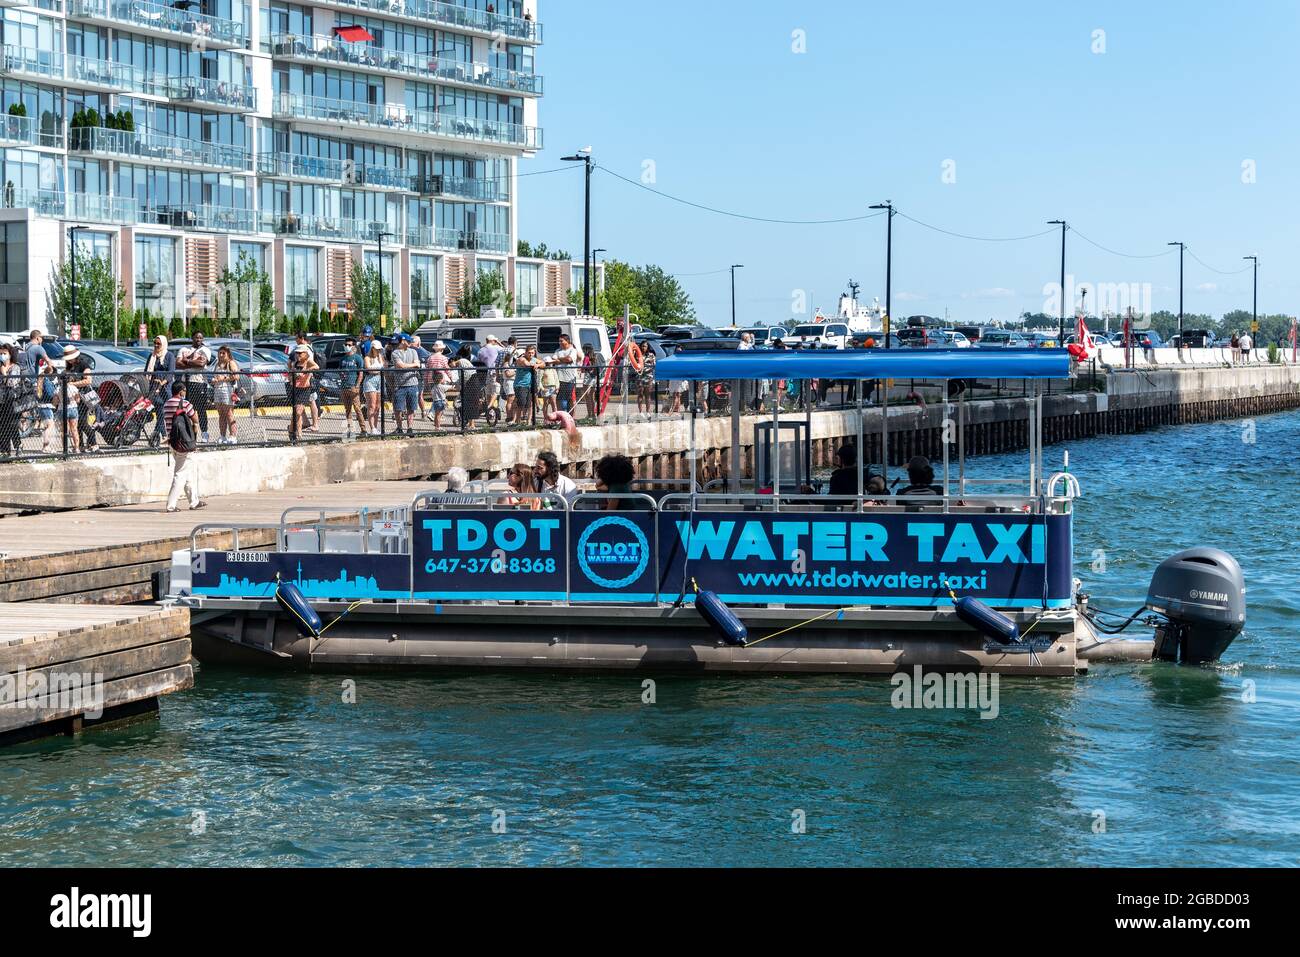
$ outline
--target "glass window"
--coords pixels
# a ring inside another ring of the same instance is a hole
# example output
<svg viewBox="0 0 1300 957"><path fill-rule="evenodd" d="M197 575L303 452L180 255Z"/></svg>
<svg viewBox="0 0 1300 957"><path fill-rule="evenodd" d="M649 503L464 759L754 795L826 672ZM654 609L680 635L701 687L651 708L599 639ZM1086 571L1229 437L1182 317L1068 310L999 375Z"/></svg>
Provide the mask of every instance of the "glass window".
<svg viewBox="0 0 1300 957"><path fill-rule="evenodd" d="M23 284L27 282L28 275L27 264L27 224L23 222L11 222L0 227L0 240L3 244L3 250L0 250L0 284Z"/></svg>
<svg viewBox="0 0 1300 957"><path fill-rule="evenodd" d="M516 267L515 298L517 310L520 315L525 315L532 309L541 305L541 267L535 264L519 263Z"/></svg>
<svg viewBox="0 0 1300 957"><path fill-rule="evenodd" d="M411 268L410 285L411 311L417 316L430 313L440 314L441 308L439 301L439 287L437 279L437 258L419 254L410 256Z"/></svg>
<svg viewBox="0 0 1300 957"><path fill-rule="evenodd" d="M154 236L140 236L135 239L136 306L155 315L167 317L175 313L176 275L175 240L168 237Z"/></svg>
<svg viewBox="0 0 1300 957"><path fill-rule="evenodd" d="M312 248L291 246L285 248L285 297L286 313L291 316L316 312L319 301L318 268L318 251Z"/></svg>
<svg viewBox="0 0 1300 957"><path fill-rule="evenodd" d="M236 269L242 257L250 258L261 271L266 271L266 248L264 244L252 242L232 242L230 248L230 268Z"/></svg>

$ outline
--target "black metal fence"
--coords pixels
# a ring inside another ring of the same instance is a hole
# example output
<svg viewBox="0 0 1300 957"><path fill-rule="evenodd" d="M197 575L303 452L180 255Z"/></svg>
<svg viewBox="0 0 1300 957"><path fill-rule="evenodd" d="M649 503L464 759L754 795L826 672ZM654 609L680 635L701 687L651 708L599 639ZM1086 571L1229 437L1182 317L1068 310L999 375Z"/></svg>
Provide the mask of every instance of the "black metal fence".
<svg viewBox="0 0 1300 957"><path fill-rule="evenodd" d="M364 371L347 374L339 370L300 372L284 369L159 373L64 372L0 375L0 461L165 450L164 406L176 382L186 383L186 399L195 409L202 446L280 446L324 441L377 440L415 436L568 426L566 415L577 424L621 424L731 413L733 382L660 381L650 372L623 365L558 370L465 368ZM740 403L747 412L771 411L776 401L787 411L854 408L857 403L857 382L769 380L741 383ZM947 384L901 379L889 385L890 402L942 403ZM1020 396L1026 387L1020 381L973 383L964 394L967 399ZM866 383L863 402L881 402L883 383Z"/></svg>

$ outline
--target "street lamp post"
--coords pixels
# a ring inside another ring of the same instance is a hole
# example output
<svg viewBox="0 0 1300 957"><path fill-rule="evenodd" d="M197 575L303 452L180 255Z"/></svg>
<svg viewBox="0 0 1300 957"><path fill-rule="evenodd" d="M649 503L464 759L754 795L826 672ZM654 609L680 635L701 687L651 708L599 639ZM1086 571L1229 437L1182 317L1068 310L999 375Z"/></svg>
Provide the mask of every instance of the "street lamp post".
<svg viewBox="0 0 1300 957"><path fill-rule="evenodd" d="M77 225L69 227L70 261L70 315L69 326L75 326L77 322L77 306L76 263L77 252L75 235L78 231L85 230L85 226ZM64 332L70 335L71 327Z"/></svg>
<svg viewBox="0 0 1300 957"><path fill-rule="evenodd" d="M386 231L381 224L376 224L374 234L378 247L379 297L379 307L381 326L382 331L388 331L384 328L385 308L385 284L384 273L383 242L384 238L393 238L394 234Z"/></svg>
<svg viewBox="0 0 1300 957"><path fill-rule="evenodd" d="M1178 323L1179 345L1181 351L1183 344L1184 304L1184 269L1185 243L1181 242L1169 242L1169 246L1175 246L1179 247L1180 260L1179 277L1179 319Z"/></svg>
<svg viewBox="0 0 1300 957"><path fill-rule="evenodd" d="M870 209L887 211L887 253L886 276L886 309L884 329L885 348L890 349L890 335L892 328L892 220L896 214L891 200L884 203L872 205Z"/></svg>
<svg viewBox="0 0 1300 957"><path fill-rule="evenodd" d="M730 265L731 287L731 324L733 328L736 326L736 305L735 282L735 273L737 269L744 268L743 264Z"/></svg>
<svg viewBox="0 0 1300 957"><path fill-rule="evenodd" d="M1066 234L1068 227L1067 221L1062 220L1049 221L1048 225L1059 225L1061 229L1060 293L1060 334L1059 343L1063 346L1065 341L1066 329L1067 304L1065 298L1066 256Z"/></svg>
<svg viewBox="0 0 1300 957"><path fill-rule="evenodd" d="M591 315L591 281L590 274L591 248L591 188L592 162L591 147L584 147L575 154L560 158L565 162L583 162L585 166L584 236L584 260L583 303L584 315Z"/></svg>
<svg viewBox="0 0 1300 957"><path fill-rule="evenodd" d="M1259 325L1258 318L1257 289L1258 291L1258 258L1255 254L1248 256L1244 256L1243 260L1252 261L1253 267L1252 324L1251 331L1252 349L1259 347L1257 341Z"/></svg>
<svg viewBox="0 0 1300 957"><path fill-rule="evenodd" d="M593 291L592 295L593 305L598 307L599 286L596 282L598 259L601 254L609 252L604 248L597 248L592 250L591 256L592 284Z"/></svg>

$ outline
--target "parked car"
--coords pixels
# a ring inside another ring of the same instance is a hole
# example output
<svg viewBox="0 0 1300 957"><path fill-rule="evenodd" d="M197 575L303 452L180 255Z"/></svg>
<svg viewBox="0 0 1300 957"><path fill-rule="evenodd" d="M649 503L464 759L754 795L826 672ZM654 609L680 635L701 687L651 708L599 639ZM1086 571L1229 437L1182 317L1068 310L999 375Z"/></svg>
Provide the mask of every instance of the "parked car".
<svg viewBox="0 0 1300 957"><path fill-rule="evenodd" d="M845 348L851 337L848 325L844 323L827 322L823 323L808 323L795 326L787 335L780 337L783 343L788 347L799 344L804 347L840 349Z"/></svg>
<svg viewBox="0 0 1300 957"><path fill-rule="evenodd" d="M1059 348L1061 347L1058 333L1044 332L1032 332L1029 337L1029 343L1032 348Z"/></svg>
<svg viewBox="0 0 1300 957"><path fill-rule="evenodd" d="M1030 346L1029 340L1019 332L997 329L989 329L984 332L976 344L977 348L985 349L998 348L1026 348Z"/></svg>
<svg viewBox="0 0 1300 957"><path fill-rule="evenodd" d="M765 326L750 327L739 330L743 333L749 333L753 336L755 345L760 347L769 345L774 339L786 337L789 333L786 327L777 325L769 327Z"/></svg>
<svg viewBox="0 0 1300 957"><path fill-rule="evenodd" d="M971 342L964 333L950 329L943 329L938 331L938 336L941 340L938 344L938 348L971 348Z"/></svg>
<svg viewBox="0 0 1300 957"><path fill-rule="evenodd" d="M897 334L892 333L888 334L888 344L884 333L860 332L853 332L848 348L886 348L895 349L904 347Z"/></svg>
<svg viewBox="0 0 1300 957"><path fill-rule="evenodd" d="M904 348L930 348L935 346L938 330L920 326L909 326L899 330L897 334L898 340Z"/></svg>

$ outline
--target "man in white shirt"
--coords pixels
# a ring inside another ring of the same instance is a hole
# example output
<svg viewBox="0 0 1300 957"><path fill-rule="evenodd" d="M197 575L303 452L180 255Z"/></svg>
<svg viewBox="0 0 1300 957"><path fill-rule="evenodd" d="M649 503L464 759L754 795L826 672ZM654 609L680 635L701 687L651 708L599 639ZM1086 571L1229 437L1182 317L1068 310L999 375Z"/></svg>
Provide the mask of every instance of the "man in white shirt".
<svg viewBox="0 0 1300 957"><path fill-rule="evenodd" d="M208 410L210 391L207 375L191 375L182 377L187 386L187 398L197 414L203 443L209 443L208 424ZM177 370L205 372L212 359L212 351L205 345L203 333L194 332L190 344L181 348L177 356L175 365Z"/></svg>
<svg viewBox="0 0 1300 957"><path fill-rule="evenodd" d="M1240 348L1244 361L1248 364L1251 360L1251 351L1254 345L1253 340L1249 331L1243 333L1240 339Z"/></svg>
<svg viewBox="0 0 1300 957"><path fill-rule="evenodd" d="M560 472L557 458L554 453L548 451L538 454L534 467L535 486L537 492L557 494L571 502L579 493L579 489L573 481Z"/></svg>
<svg viewBox="0 0 1300 957"><path fill-rule="evenodd" d="M559 405L562 410L572 413L574 409L575 392L581 357L568 335L561 334L559 341L560 345L547 364L556 367L559 381Z"/></svg>

